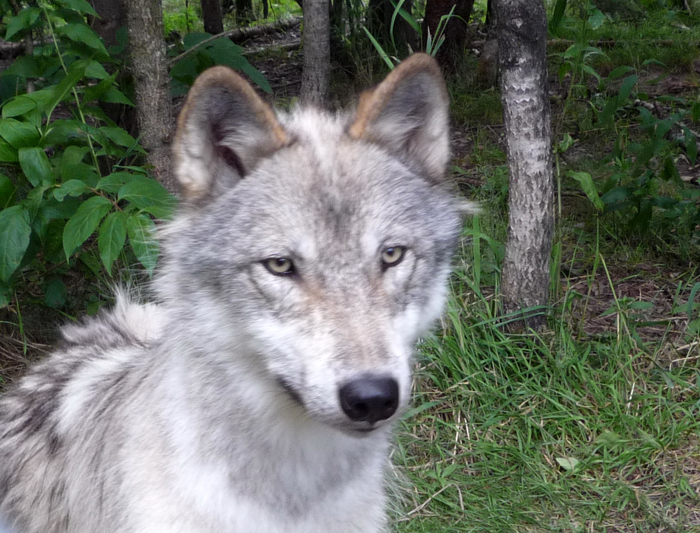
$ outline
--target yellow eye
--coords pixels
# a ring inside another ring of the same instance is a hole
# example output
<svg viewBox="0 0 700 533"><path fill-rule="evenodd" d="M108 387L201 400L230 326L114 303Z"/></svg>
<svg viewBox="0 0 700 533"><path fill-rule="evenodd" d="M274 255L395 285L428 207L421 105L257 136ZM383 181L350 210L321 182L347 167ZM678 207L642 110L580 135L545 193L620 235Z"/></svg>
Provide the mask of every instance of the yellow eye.
<svg viewBox="0 0 700 533"><path fill-rule="evenodd" d="M271 273L275 275L282 276L289 275L294 273L294 267L293 263L290 258L282 257L276 257L265 260L263 263L267 270Z"/></svg>
<svg viewBox="0 0 700 533"><path fill-rule="evenodd" d="M392 246L384 249L381 255L382 263L385 268L396 266L400 263L404 256L405 248L401 246Z"/></svg>

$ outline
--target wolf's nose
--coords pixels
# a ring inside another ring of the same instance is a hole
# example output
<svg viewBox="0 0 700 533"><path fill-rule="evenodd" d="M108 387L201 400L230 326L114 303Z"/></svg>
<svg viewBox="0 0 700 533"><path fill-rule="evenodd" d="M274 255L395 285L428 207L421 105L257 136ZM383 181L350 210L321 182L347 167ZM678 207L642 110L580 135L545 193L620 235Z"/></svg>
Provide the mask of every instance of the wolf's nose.
<svg viewBox="0 0 700 533"><path fill-rule="evenodd" d="M340 403L345 414L353 421L365 421L372 423L390 418L396 412L399 402L399 387L395 379L383 377L363 377L346 383L339 391Z"/></svg>

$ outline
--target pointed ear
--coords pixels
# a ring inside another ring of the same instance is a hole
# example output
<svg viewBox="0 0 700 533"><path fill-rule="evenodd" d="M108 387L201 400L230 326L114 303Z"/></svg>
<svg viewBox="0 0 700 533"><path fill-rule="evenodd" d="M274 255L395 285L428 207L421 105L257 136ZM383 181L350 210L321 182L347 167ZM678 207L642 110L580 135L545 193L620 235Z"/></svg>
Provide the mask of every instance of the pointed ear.
<svg viewBox="0 0 700 533"><path fill-rule="evenodd" d="M174 147L175 171L185 199L195 204L221 192L243 178L255 168L259 161L289 143L289 136L278 122L272 109L260 99L250 85L232 70L226 67L214 67L201 74L191 89L179 117Z"/></svg>
<svg viewBox="0 0 700 533"><path fill-rule="evenodd" d="M436 61L426 54L415 54L403 61L374 89L363 94L353 121L348 131L350 137L376 143L401 157L411 166L418 166L431 180L442 180L450 159L449 136L448 96L442 75Z"/></svg>

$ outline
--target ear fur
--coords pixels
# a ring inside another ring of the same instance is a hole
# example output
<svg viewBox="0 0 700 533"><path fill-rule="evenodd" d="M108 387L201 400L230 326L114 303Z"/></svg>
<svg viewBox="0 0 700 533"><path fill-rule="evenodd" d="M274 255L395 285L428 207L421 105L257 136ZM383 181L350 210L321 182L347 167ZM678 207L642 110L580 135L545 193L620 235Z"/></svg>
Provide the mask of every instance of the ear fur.
<svg viewBox="0 0 700 533"><path fill-rule="evenodd" d="M250 85L232 70L226 67L219 66L207 70L199 76L191 89L178 119L177 132L174 145L175 171L186 200L195 203L223 191L247 175L259 161L290 142L289 136L279 123L272 109L260 99Z"/></svg>
<svg viewBox="0 0 700 533"><path fill-rule="evenodd" d="M450 160L449 133L448 96L442 75L436 61L427 54L414 54L402 62L374 89L362 94L356 114L347 134L352 138L377 143L401 157L410 165L416 166L432 180L441 181Z"/></svg>

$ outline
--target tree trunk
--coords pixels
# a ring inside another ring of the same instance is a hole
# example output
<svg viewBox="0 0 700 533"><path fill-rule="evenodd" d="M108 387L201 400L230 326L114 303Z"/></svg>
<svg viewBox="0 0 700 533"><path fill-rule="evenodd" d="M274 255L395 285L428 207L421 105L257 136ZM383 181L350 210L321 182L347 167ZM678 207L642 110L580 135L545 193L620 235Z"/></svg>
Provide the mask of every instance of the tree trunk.
<svg viewBox="0 0 700 533"><path fill-rule="evenodd" d="M156 179L169 190L175 192L176 184L172 172L170 139L172 131L172 106L170 90L170 82L164 37L163 18L160 0L127 0L129 48L138 114L137 120L140 134L140 142L148 154L148 161L153 167Z"/></svg>
<svg viewBox="0 0 700 533"><path fill-rule="evenodd" d="M467 38L468 23L473 9L474 0L427 0L425 15L423 23L423 43L425 47L429 31L433 45L437 43L438 31L443 16L448 16L452 10L452 16L442 26L444 33L445 40L437 54L436 58L443 69L450 72L455 72L463 61Z"/></svg>
<svg viewBox="0 0 700 533"><path fill-rule="evenodd" d="M117 32L119 28L127 25L127 18L126 9L123 0L90 0L90 3L98 14L100 18L91 17L89 21L92 28L105 42L106 46L112 46L117 44Z"/></svg>
<svg viewBox="0 0 700 533"><path fill-rule="evenodd" d="M398 0L393 5L391 0L369 0L367 7L367 25L371 34L390 55L407 56L409 49L416 51L418 47L418 37L413 29L403 17L397 14L392 29L392 20ZM413 0L405 0L401 7L408 13L412 15Z"/></svg>
<svg viewBox="0 0 700 533"><path fill-rule="evenodd" d="M223 25L222 6L220 0L200 0L204 29L205 32L215 35L222 33L224 30Z"/></svg>
<svg viewBox="0 0 700 533"><path fill-rule="evenodd" d="M235 0L236 19L237 25L247 25L254 20L254 17L252 0Z"/></svg>
<svg viewBox="0 0 700 533"><path fill-rule="evenodd" d="M553 210L553 183L550 112L547 87L547 57L546 53L547 21L543 0L498 0L495 4L497 23L503 109L506 131L508 162L510 171L509 186L509 223L502 279L503 310L508 313L531 307L546 305L548 300L549 270L554 225ZM533 317L519 322L516 327L538 327L544 323L545 314L539 313Z"/></svg>
<svg viewBox="0 0 700 533"><path fill-rule="evenodd" d="M300 98L304 102L323 107L327 103L329 87L330 71L330 12L328 0L304 0L304 9L303 52L303 66L301 92Z"/></svg>

